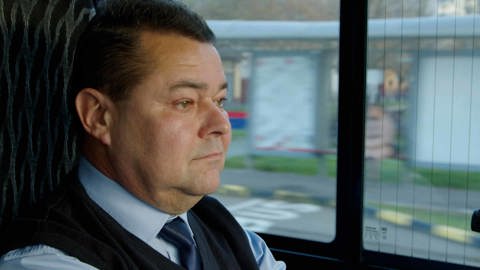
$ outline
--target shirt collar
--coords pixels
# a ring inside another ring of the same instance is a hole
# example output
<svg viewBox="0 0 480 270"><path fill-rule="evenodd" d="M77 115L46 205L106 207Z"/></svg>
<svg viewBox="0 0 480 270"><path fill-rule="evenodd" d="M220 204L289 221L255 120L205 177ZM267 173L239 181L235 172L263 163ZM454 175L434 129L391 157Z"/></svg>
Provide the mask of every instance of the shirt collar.
<svg viewBox="0 0 480 270"><path fill-rule="evenodd" d="M108 178L99 171L88 161L82 157L79 163L78 175L80 181L90 198L122 226L128 231L145 242L148 242L155 238L161 229L167 221L174 217L142 201L130 193L116 182ZM183 213L180 217L188 224L187 214Z"/></svg>

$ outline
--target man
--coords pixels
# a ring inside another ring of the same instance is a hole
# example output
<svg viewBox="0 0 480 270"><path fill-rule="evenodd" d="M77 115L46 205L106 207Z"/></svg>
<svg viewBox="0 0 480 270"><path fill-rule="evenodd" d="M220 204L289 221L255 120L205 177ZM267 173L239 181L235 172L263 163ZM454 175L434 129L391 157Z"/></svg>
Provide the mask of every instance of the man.
<svg viewBox="0 0 480 270"><path fill-rule="evenodd" d="M227 86L220 58L213 44L214 34L200 17L178 2L172 1L107 1L108 5L97 13L80 41L74 70L73 95L79 122L85 131L82 140L82 156L78 167L60 189L30 216L19 218L3 237L0 252L6 253L0 260L0 269L236 269L285 269L284 263L275 260L263 241L255 233L244 231L220 203L206 195L217 189L231 135L228 117L223 107L227 94ZM185 251L187 245L172 238L169 231L188 241L195 242L191 251ZM174 229L168 229L171 224L180 224ZM185 227L186 234L180 233L180 227Z"/></svg>

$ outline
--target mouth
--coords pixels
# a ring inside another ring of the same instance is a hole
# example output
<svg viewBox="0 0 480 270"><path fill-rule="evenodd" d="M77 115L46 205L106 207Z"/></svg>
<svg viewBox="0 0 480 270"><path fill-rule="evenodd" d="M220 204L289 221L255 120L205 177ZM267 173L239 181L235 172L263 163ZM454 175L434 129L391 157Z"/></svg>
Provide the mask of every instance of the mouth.
<svg viewBox="0 0 480 270"><path fill-rule="evenodd" d="M206 155L201 155L193 159L194 160L214 160L223 158L223 152L211 152L213 153L204 154Z"/></svg>

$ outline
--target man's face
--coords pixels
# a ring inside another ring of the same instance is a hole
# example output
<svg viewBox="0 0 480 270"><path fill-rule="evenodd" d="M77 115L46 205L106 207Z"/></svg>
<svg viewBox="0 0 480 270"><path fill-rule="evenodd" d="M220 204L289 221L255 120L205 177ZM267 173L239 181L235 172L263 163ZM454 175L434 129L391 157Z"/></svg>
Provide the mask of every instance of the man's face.
<svg viewBox="0 0 480 270"><path fill-rule="evenodd" d="M115 102L112 116L111 143L108 152L114 174L112 177L134 194L144 200L167 212L173 213L186 210L179 206L182 202L191 207L188 200L198 201L203 195L214 192L220 184L220 173L223 168L227 150L231 138L230 127L227 114L222 106L227 94L227 86L221 61L217 51L211 44L198 42L188 38L173 34L162 34L146 32L142 34L142 49L146 51L154 67L146 78L133 89L125 100Z"/></svg>

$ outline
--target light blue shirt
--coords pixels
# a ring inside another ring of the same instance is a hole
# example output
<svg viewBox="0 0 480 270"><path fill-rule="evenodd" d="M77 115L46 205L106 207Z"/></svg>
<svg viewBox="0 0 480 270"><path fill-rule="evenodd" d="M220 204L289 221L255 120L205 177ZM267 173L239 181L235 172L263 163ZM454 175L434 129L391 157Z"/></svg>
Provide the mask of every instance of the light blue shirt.
<svg viewBox="0 0 480 270"><path fill-rule="evenodd" d="M176 217L165 213L149 205L135 197L114 181L105 176L84 159L80 159L79 168L79 178L89 197L128 231L174 262L178 262L178 256L176 248L157 236L161 229L168 220ZM74 257L67 255L62 251L46 245L35 245L11 251L0 257L0 270L20 270L25 269L34 270L53 270L57 269L90 270L96 268L81 261ZM285 263L276 261L263 240L256 233L245 230L250 245L258 264L261 270L279 270L286 269ZM186 213L179 216L188 224Z"/></svg>

